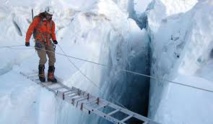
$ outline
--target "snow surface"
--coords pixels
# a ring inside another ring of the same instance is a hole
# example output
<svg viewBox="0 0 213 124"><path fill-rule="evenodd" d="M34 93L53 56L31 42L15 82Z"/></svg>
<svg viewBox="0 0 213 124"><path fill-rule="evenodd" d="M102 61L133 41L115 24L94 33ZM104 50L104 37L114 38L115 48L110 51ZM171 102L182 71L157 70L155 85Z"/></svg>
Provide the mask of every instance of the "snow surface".
<svg viewBox="0 0 213 124"><path fill-rule="evenodd" d="M0 20L1 31L0 40L0 53L1 57L0 66L0 78L1 82L0 95L0 107L2 111L0 118L0 123L17 124L17 123L36 124L48 124L61 123L65 124L72 123L78 124L97 123L97 118L93 119L86 119L94 117L81 112L68 104L60 101L53 96L52 94L20 74L20 72L31 74L36 73L38 66L38 59L36 51L34 49L34 43L32 38L29 47L24 46L25 33L32 19L31 10L33 9L35 15L43 11L46 5L50 5L54 7L55 11L53 18L56 24L56 29L57 39L59 43L56 48L56 70L55 74L62 82L68 86L74 86L98 96L101 94L105 95L112 100L119 96L112 96L108 94L104 94L104 90L109 84L100 85L103 72L104 68L90 63L69 58L66 56L72 56L91 61L107 65L108 63L108 58L111 58L112 66L128 62L125 54L133 58L138 56L137 52L141 51L140 48L148 44L142 44L141 39L147 39L147 33L143 30L142 32L132 19L128 19L128 15L123 4L118 5L116 2L109 0L100 0L99 2L92 0L67 1L57 0L47 1L41 0L33 2L30 2L26 0L20 2L11 0L5 1L3 0L0 6L0 11L1 15ZM119 53L121 49L125 52L121 57ZM117 69L124 67L121 64ZM118 69L114 74L120 73ZM46 63L46 72L48 67ZM124 49L128 47L128 51Z"/></svg>
<svg viewBox="0 0 213 124"><path fill-rule="evenodd" d="M59 44L56 49L56 75L65 85L78 87L95 95L100 95L118 104L122 97L129 98L133 94L134 89L134 84L123 85L119 83L129 79L121 74L119 70L127 67L138 68L147 64L147 59L140 59L148 56L148 50L149 38L151 41L151 75L166 80L159 80L151 79L149 114L150 118L162 124L212 124L213 104L213 93L208 91L213 91L212 51L213 35L213 2L210 0L151 0L144 1L140 0L134 0L133 4L127 0L72 0L68 1L60 0L44 0L32 1L0 0L0 25L1 29L0 34L0 112L0 124L56 124L54 123L66 124L72 123L77 124L90 124L103 122L93 116L89 116L66 103L55 98L53 94L42 88L30 80L22 76L20 72L32 74L38 67L38 59L37 54L33 47L34 45L33 38L31 41L31 47L24 47L25 33L32 19L31 12L32 8L35 15L42 11L46 5L50 5L54 7L55 11L53 18L56 23L56 33ZM140 30L135 21L129 18L131 15L129 8L133 8L136 14L135 19L143 19L145 15L148 21L147 30ZM75 59L67 58L67 55L76 57L91 61L97 62L112 67L105 69L97 65ZM135 99L142 97L136 93ZM125 95L126 91L130 92L130 96ZM179 85L171 82L177 82L185 85ZM86 75L86 77L82 76L82 73ZM131 101L126 99L122 101ZM169 84L168 80L172 80ZM134 61L138 63L131 63Z"/></svg>

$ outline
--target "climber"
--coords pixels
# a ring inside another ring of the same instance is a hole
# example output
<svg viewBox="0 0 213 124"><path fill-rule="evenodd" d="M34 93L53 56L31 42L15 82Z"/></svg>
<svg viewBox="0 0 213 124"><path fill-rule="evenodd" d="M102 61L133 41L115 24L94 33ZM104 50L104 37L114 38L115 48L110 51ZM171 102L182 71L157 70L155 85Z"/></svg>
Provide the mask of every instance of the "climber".
<svg viewBox="0 0 213 124"><path fill-rule="evenodd" d="M46 55L46 53L49 59L49 67L47 76L47 80L56 84L57 80L54 75L55 70L55 66L54 65L56 61L55 54L55 44L58 44L55 33L55 24L53 20L52 21L52 16L54 12L53 8L49 6L47 7L46 7L44 12L41 13L34 17L32 22L29 27L26 34L25 45L26 47L30 46L30 38L32 34L35 40L35 48L39 57L38 75L41 82L45 82L46 81L45 76L45 64L47 60Z"/></svg>

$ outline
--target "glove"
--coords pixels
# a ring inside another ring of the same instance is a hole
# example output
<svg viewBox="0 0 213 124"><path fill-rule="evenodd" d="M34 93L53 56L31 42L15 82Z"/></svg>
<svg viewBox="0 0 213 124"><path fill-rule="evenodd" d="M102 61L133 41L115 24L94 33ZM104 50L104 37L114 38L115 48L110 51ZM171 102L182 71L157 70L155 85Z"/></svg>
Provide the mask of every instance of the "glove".
<svg viewBox="0 0 213 124"><path fill-rule="evenodd" d="M53 40L54 44L58 44L57 40Z"/></svg>
<svg viewBox="0 0 213 124"><path fill-rule="evenodd" d="M29 42L25 42L25 46L28 46L26 47L30 46L30 43Z"/></svg>

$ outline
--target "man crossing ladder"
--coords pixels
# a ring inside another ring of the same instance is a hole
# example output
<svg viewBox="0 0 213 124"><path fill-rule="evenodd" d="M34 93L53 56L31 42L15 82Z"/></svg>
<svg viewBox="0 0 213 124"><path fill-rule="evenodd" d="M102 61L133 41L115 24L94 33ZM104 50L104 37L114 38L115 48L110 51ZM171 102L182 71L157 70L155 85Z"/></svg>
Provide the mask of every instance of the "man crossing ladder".
<svg viewBox="0 0 213 124"><path fill-rule="evenodd" d="M30 38L32 34L33 34L35 41L35 48L38 54L40 60L39 61L39 67L38 65L39 74L38 72L39 79L41 82L45 82L46 81L45 74L45 64L47 60L46 55L46 53L49 59L49 66L48 71L47 80L56 83L57 81L57 80L54 75L55 70L55 66L54 65L56 61L55 54L54 44L56 44L58 43L56 39L55 30L55 24L53 20L52 21L52 16L54 12L52 8L53 7L46 7L44 12L40 13L39 15L35 16L27 31L26 36L25 42L25 46L30 46ZM53 44L52 42L53 40Z"/></svg>

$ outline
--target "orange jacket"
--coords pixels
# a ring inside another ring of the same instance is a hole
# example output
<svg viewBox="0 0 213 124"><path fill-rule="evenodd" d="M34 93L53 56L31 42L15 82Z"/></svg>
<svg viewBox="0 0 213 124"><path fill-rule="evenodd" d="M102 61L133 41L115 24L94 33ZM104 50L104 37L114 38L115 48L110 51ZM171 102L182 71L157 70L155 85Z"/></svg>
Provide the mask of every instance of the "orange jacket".
<svg viewBox="0 0 213 124"><path fill-rule="evenodd" d="M35 40L37 40L43 42L47 42L48 44L50 43L50 39L55 40L56 40L55 29L55 24L53 20L48 20L45 18L43 13L40 14L34 18L32 23L30 25L28 29L26 34L26 38L25 41L28 42L30 41L30 38L33 33L34 30L36 30Z"/></svg>

